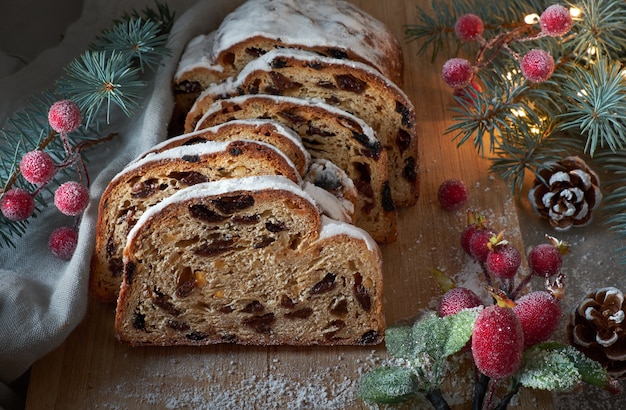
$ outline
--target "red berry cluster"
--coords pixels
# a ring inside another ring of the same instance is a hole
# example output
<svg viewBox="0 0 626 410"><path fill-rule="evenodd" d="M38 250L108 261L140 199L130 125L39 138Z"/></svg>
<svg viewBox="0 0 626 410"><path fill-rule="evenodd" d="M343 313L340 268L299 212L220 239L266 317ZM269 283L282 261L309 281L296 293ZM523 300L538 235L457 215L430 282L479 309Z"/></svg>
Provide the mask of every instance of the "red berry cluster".
<svg viewBox="0 0 626 410"><path fill-rule="evenodd" d="M522 26L495 36L488 40L483 36L485 27L481 18L474 14L465 14L458 18L455 24L454 31L458 39L464 42L477 41L481 46L474 64L465 58L453 58L445 62L442 69L442 77L445 83L456 90L462 89L470 85L477 90L481 88L475 85L474 74L489 63L497 55L499 50L505 50L519 63L522 73L528 81L536 83L543 82L549 79L554 71L555 65L554 59L547 51L540 49L531 50L523 56L520 56L509 47L512 42L527 41L538 39L545 36L556 37L563 36L571 30L573 23L569 10L562 5L556 4L550 6L544 10L539 19L540 31L528 34L529 26ZM488 50L496 50L492 54L489 61L482 61Z"/></svg>
<svg viewBox="0 0 626 410"><path fill-rule="evenodd" d="M77 150L72 147L68 141L67 134L75 131L81 125L82 117L79 107L75 102L68 100L62 100L54 103L49 109L48 118L50 126L60 137L63 143L67 157L63 162L57 164L48 153L41 150L34 150L26 153L22 158L19 165L20 174L29 183L35 185L35 189L31 192L23 188L15 187L4 192L0 198L0 210L3 216L12 221L23 221L30 217L35 211L35 203L34 199L54 177L60 169L74 165L79 158ZM59 186L54 193L54 202L59 211L66 215L76 217L80 216L87 206L89 201L89 194L87 188L82 182L70 181ZM53 232L49 240L49 246L53 254L62 259L69 261L76 247L78 236L76 227L78 219L73 227L62 227ZM81 176L83 171L79 168Z"/></svg>
<svg viewBox="0 0 626 410"><path fill-rule="evenodd" d="M560 300L563 296L562 275L560 271L562 263L562 255L567 252L567 245L549 236L549 243L539 244L529 251L527 258L531 272L520 280L515 287L516 275L520 269L522 258L521 254L511 243L504 239L503 233L491 228L482 216L470 211L468 215L468 224L462 231L460 240L463 250L482 265L488 290L496 303L486 303L471 289L463 287L455 287L445 292L439 302L438 312L441 317L454 314L464 309L485 306L478 316L471 339L471 351L477 369L485 376L495 379L501 379L514 373L520 366L524 350L538 343L548 340L558 327L562 314ZM547 290L533 291L518 297L533 277L538 277L545 281ZM551 277L556 277L555 283L550 282Z"/></svg>

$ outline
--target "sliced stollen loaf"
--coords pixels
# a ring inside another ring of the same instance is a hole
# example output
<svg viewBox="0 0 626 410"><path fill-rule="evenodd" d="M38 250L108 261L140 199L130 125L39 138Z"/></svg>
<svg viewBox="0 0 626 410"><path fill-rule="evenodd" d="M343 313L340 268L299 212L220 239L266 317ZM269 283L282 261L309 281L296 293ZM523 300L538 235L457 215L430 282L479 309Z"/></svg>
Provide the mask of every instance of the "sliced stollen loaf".
<svg viewBox="0 0 626 410"><path fill-rule="evenodd" d="M208 127L235 119L262 118L281 122L296 131L312 157L329 160L344 170L353 181L359 194L355 214L355 224L364 229L380 243L393 242L397 237L397 219L389 179L389 167L387 154L371 127L362 120L347 112L323 102L291 97L264 95L242 95L218 101L208 108L198 124L199 128Z"/></svg>
<svg viewBox="0 0 626 410"><path fill-rule="evenodd" d="M291 159L301 176L307 173L312 158L302 143L301 138L295 131L278 122L260 119L245 119L225 122L194 132L184 134L167 139L151 148L145 155L165 150L182 145L191 145L208 141L231 141L241 139L261 141L275 146Z"/></svg>
<svg viewBox="0 0 626 410"><path fill-rule="evenodd" d="M308 184L303 185L305 189L316 196L316 200L329 206L323 210L332 218L354 223L354 215L357 204L358 192L353 182L342 169L330 161L319 159L311 160L311 156L302 143L300 136L290 128L274 121L259 119L249 120L234 120L165 140L144 154L140 158L151 153L156 153L179 146L185 146L203 143L207 141L228 141L243 139L261 141L275 146L288 156ZM339 200L341 206L337 208L334 203L322 200L330 194Z"/></svg>
<svg viewBox="0 0 626 410"><path fill-rule="evenodd" d="M384 326L382 310L382 257L377 245L367 233L349 224L341 223L319 215L314 200L285 177L265 176L216 181L193 186L180 191L145 212L130 233L124 253L125 266L124 279L116 310L115 327L118 340L133 345L203 345L219 343L233 343L253 345L328 345L373 344L382 341Z"/></svg>
<svg viewBox="0 0 626 410"><path fill-rule="evenodd" d="M176 147L162 152L148 155L140 160L134 161L113 178L105 190L100 200L96 225L96 241L94 253L92 257L89 287L92 294L98 301L115 302L120 287L123 269L122 254L128 232L147 209L182 188L204 182L220 179L269 174L274 175L281 175L297 183L302 183L301 177L290 160L274 146L261 142L240 140L229 142L209 142L197 145Z"/></svg>
<svg viewBox="0 0 626 410"><path fill-rule="evenodd" d="M389 154L391 187L395 205L410 206L416 203L419 192L419 164L415 114L412 103L400 88L377 71L362 63L320 56L314 53L292 49L275 49L252 61L234 79L209 87L199 96L186 118L185 131L194 130L206 111L218 100L245 94L270 94L312 99L317 98L367 121Z"/></svg>
<svg viewBox="0 0 626 410"><path fill-rule="evenodd" d="M216 31L193 38L188 44L180 60L174 80L175 92L184 94L197 93L213 83L218 83L236 75L251 60L275 48L296 48L313 51L327 56L358 61L374 67L397 84L402 86L403 64L402 50L397 40L385 25L347 1L337 0L248 0L226 17Z"/></svg>

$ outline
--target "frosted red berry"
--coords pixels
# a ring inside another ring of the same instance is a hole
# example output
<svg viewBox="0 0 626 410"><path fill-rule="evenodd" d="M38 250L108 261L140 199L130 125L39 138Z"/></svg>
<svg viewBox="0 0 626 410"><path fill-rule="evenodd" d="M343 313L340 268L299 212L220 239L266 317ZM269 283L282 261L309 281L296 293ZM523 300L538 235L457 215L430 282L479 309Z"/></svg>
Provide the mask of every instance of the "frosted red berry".
<svg viewBox="0 0 626 410"><path fill-rule="evenodd" d="M543 82L550 78L554 70L554 59L549 53L541 49L532 49L522 57L521 66L522 73L529 81L538 83Z"/></svg>
<svg viewBox="0 0 626 410"><path fill-rule="evenodd" d="M531 249L527 256L527 261L534 275L547 278L555 275L560 272L562 264L562 256L557 247L551 244L546 243L537 245Z"/></svg>
<svg viewBox="0 0 626 410"><path fill-rule="evenodd" d="M558 37L565 34L571 30L573 22L570 12L567 8L559 4L554 4L545 9L545 10L540 17L540 24L542 31L549 36Z"/></svg>
<svg viewBox="0 0 626 410"><path fill-rule="evenodd" d="M465 14L457 19L454 27L457 38L463 41L472 41L483 35L484 30L484 24L482 19L478 16L474 14Z"/></svg>
<svg viewBox="0 0 626 410"><path fill-rule="evenodd" d="M467 225L464 229L461 234L461 240L460 240L462 248L467 254L471 255L470 242L473 235L479 230L487 229L484 221L482 215L477 214L470 210L468 213L468 221Z"/></svg>
<svg viewBox="0 0 626 410"><path fill-rule="evenodd" d="M480 312L476 320L472 337L471 349L475 364L481 373L493 379L500 379L508 376L517 371L521 363L524 346L524 339L522 327L518 318L513 310L495 305L487 307Z"/></svg>
<svg viewBox="0 0 626 410"><path fill-rule="evenodd" d="M474 71L472 64L468 60L461 58L452 58L445 62L442 69L442 78L447 85L453 88L459 88L467 86L471 81L473 77Z"/></svg>
<svg viewBox="0 0 626 410"><path fill-rule="evenodd" d="M481 229L475 224L471 224L466 227L461 234L461 244L462 248L467 254L471 256L470 243L471 238L478 229Z"/></svg>
<svg viewBox="0 0 626 410"><path fill-rule="evenodd" d="M521 264L521 256L518 250L512 245L507 243L507 244L495 246L487 256L486 263L487 268L494 276L504 279L509 279L515 276Z"/></svg>
<svg viewBox="0 0 626 410"><path fill-rule="evenodd" d="M438 312L441 317L458 313L464 309L472 308L484 305L483 304L479 297L470 289L463 287L455 287L446 292L439 301L438 308Z"/></svg>
<svg viewBox="0 0 626 410"><path fill-rule="evenodd" d="M467 203L469 199L469 192L464 182L457 179L448 179L441 184L438 189L438 199L442 207L447 210L452 211L458 210L464 207Z"/></svg>
<svg viewBox="0 0 626 410"><path fill-rule="evenodd" d="M49 123L53 130L59 133L69 133L74 131L81 125L82 117L79 106L74 102L70 100L61 100L54 103L49 109L48 118Z"/></svg>
<svg viewBox="0 0 626 410"><path fill-rule="evenodd" d="M490 252L490 249L488 245L492 237L498 234L496 231L490 228L484 228L476 231L471 237L469 241L469 246L470 254L477 260L482 263L486 262L488 256Z"/></svg>
<svg viewBox="0 0 626 410"><path fill-rule="evenodd" d="M59 186L55 192L54 198L54 202L58 209L63 213L70 216L76 216L83 212L87 206L89 201L89 194L86 188L80 183L74 181L70 181Z"/></svg>
<svg viewBox="0 0 626 410"><path fill-rule="evenodd" d="M561 302L546 291L535 291L527 294L515 301L516 305L513 309L517 316L523 329L525 346L528 347L547 340L551 337L559 325L562 315Z"/></svg>
<svg viewBox="0 0 626 410"><path fill-rule="evenodd" d="M49 237L49 248L55 256L63 260L70 260L77 246L78 238L78 232L74 229L70 227L62 227L55 230Z"/></svg>
<svg viewBox="0 0 626 410"><path fill-rule="evenodd" d="M4 217L12 221L21 221L27 219L33 214L35 207L34 199L31 193L21 188L12 188L4 193L0 198L0 210Z"/></svg>
<svg viewBox="0 0 626 410"><path fill-rule="evenodd" d="M48 182L53 178L57 171L56 165L53 159L46 152L38 150L27 152L21 159L19 166L22 176L29 182L33 184L44 184Z"/></svg>

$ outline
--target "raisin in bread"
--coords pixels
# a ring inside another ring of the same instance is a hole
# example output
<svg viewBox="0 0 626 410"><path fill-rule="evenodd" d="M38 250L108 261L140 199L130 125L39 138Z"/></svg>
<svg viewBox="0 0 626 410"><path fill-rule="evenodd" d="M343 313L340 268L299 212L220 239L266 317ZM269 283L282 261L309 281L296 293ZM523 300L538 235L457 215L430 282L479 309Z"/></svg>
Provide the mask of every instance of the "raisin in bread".
<svg viewBox="0 0 626 410"><path fill-rule="evenodd" d="M216 181L193 186L180 191L145 212L130 233L124 253L125 266L124 279L116 310L115 327L118 340L133 345L203 345L219 343L233 343L253 345L330 345L373 344L381 341L384 328L382 309L382 260L380 250L368 234L352 225L335 221L319 215L314 201L296 184L283 177L266 176Z"/></svg>
<svg viewBox="0 0 626 410"><path fill-rule="evenodd" d="M206 111L198 125L199 128L212 126L235 119L262 118L278 121L295 130L301 137L303 143L313 158L327 159L342 168L353 181L359 194L355 217L355 224L369 232L379 243L387 243L395 241L397 237L397 219L389 179L389 169L387 153L369 125L354 115L320 101L315 102L299 98L267 95L244 95L222 100L218 100Z"/></svg>
<svg viewBox="0 0 626 410"><path fill-rule="evenodd" d="M275 146L291 159L301 176L307 172L311 161L311 156L302 143L300 136L292 129L279 122L259 119L249 119L224 122L198 131L180 135L166 140L156 145L143 155L158 152L182 145L191 145L208 141L231 141L240 139L261 141Z"/></svg>
<svg viewBox="0 0 626 410"><path fill-rule="evenodd" d="M162 152L148 155L140 160L134 161L113 178L105 190L100 200L96 225L96 240L94 253L92 257L89 286L91 294L98 300L108 302L115 301L120 287L123 269L122 254L128 232L145 211L174 192L188 186L218 179L242 177L252 175L276 174L284 176L297 183L301 183L301 177L290 160L274 146L260 142L241 140L229 142L209 142L197 145L176 147Z"/></svg>
<svg viewBox="0 0 626 410"><path fill-rule="evenodd" d="M366 120L376 133L389 155L391 188L396 206L412 206L417 200L419 185L419 163L414 106L401 89L377 71L361 63L325 57L305 51L290 49L275 49L250 62L235 79L208 88L198 98L186 118L185 130L194 130L204 114L216 100L244 94L269 94L305 98L317 98Z"/></svg>
<svg viewBox="0 0 626 410"><path fill-rule="evenodd" d="M218 83L236 75L251 60L275 48L298 48L312 51L332 57L358 61L371 65L397 84L402 85L403 65L402 50L397 40L385 25L347 1L338 0L249 0L227 16L216 31L198 36L190 40L182 55L174 79L175 93L188 101L195 95L213 83Z"/></svg>

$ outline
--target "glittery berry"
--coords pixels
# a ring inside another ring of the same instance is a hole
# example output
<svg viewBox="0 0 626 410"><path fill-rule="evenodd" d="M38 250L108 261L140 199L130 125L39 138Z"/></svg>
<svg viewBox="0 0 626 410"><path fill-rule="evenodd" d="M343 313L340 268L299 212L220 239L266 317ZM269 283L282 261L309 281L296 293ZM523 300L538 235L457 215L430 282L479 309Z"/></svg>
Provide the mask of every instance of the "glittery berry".
<svg viewBox="0 0 626 410"><path fill-rule="evenodd" d="M50 155L45 152L38 150L34 150L25 154L19 164L20 172L27 181L33 184L44 184L51 180L57 171L56 165Z"/></svg>
<svg viewBox="0 0 626 410"><path fill-rule="evenodd" d="M513 309L502 307L498 305L491 305L481 311L476 320L472 337L471 349L475 364L481 373L493 379L501 379L514 373L520 367L524 345L524 337L522 327L518 318Z"/></svg>
<svg viewBox="0 0 626 410"><path fill-rule="evenodd" d="M540 17L540 25L543 33L553 37L559 37L569 32L572 27L573 23L571 15L567 8L559 4L554 4L545 9L545 10Z"/></svg>
<svg viewBox="0 0 626 410"><path fill-rule="evenodd" d="M70 100L61 100L54 103L50 108L48 115L49 123L53 130L59 133L69 133L74 131L81 125L82 117L79 106L74 102Z"/></svg>
<svg viewBox="0 0 626 410"><path fill-rule="evenodd" d="M75 229L68 227L61 227L54 231L49 238L49 247L52 253L57 257L64 260L70 260L76 248L78 239L78 234Z"/></svg>
<svg viewBox="0 0 626 410"><path fill-rule="evenodd" d="M562 315L562 311L560 301L547 291L536 291L527 294L515 301L516 305L513 309L521 323L524 335L524 343L526 347L548 340L552 335L558 326Z"/></svg>
<svg viewBox="0 0 626 410"><path fill-rule="evenodd" d="M509 279L514 277L521 264L521 256L518 250L514 246L509 243L504 243L493 246L487 257L486 262L487 269L495 276L504 279Z"/></svg>
<svg viewBox="0 0 626 410"><path fill-rule="evenodd" d="M464 309L472 308L484 305L483 304L479 297L470 289L462 287L455 287L446 292L439 301L438 312L441 317L458 313Z"/></svg>
<svg viewBox="0 0 626 410"><path fill-rule="evenodd" d="M466 186L462 181L455 179L448 179L439 186L437 195L440 203L443 208L450 211L455 211L460 209L465 206L469 199L469 192Z"/></svg>
<svg viewBox="0 0 626 410"><path fill-rule="evenodd" d="M452 58L445 62L442 69L442 78L447 85L453 88L459 88L467 86L472 81L474 69L472 65L468 60L461 58Z"/></svg>
<svg viewBox="0 0 626 410"><path fill-rule="evenodd" d="M547 278L555 275L559 272L562 265L562 255L558 248L552 244L548 243L540 244L532 248L528 254L527 258L529 266L534 275Z"/></svg>
<svg viewBox="0 0 626 410"><path fill-rule="evenodd" d="M482 35L484 31L484 25L482 20L479 16L472 14L466 14L460 17L459 17L455 24L455 33L458 38L463 41L472 41L476 39Z"/></svg>
<svg viewBox="0 0 626 410"><path fill-rule="evenodd" d="M533 49L523 56L521 63L521 69L523 74L529 81L537 83L545 81L550 78L554 70L554 59L549 53L541 49Z"/></svg>
<svg viewBox="0 0 626 410"><path fill-rule="evenodd" d="M27 191L21 188L12 188L4 193L0 198L0 210L6 218L12 221L21 221L26 219L33 214L35 207L33 196Z"/></svg>
<svg viewBox="0 0 626 410"><path fill-rule="evenodd" d="M479 230L485 229L485 222L483 216L470 210L469 209L467 216L467 225L464 229L461 234L461 240L460 240L462 248L467 254L471 255L470 245L470 241L475 232Z"/></svg>
<svg viewBox="0 0 626 410"><path fill-rule="evenodd" d="M80 183L74 181L70 181L59 186L55 192L54 199L54 203L61 212L67 215L74 216L78 215L84 211L88 204L89 200L89 194L86 188Z"/></svg>
<svg viewBox="0 0 626 410"><path fill-rule="evenodd" d="M489 244L492 238L496 236L497 232L490 228L485 228L476 231L471 237L469 241L469 246L470 254L477 260L482 263L486 262L488 256L490 252Z"/></svg>

